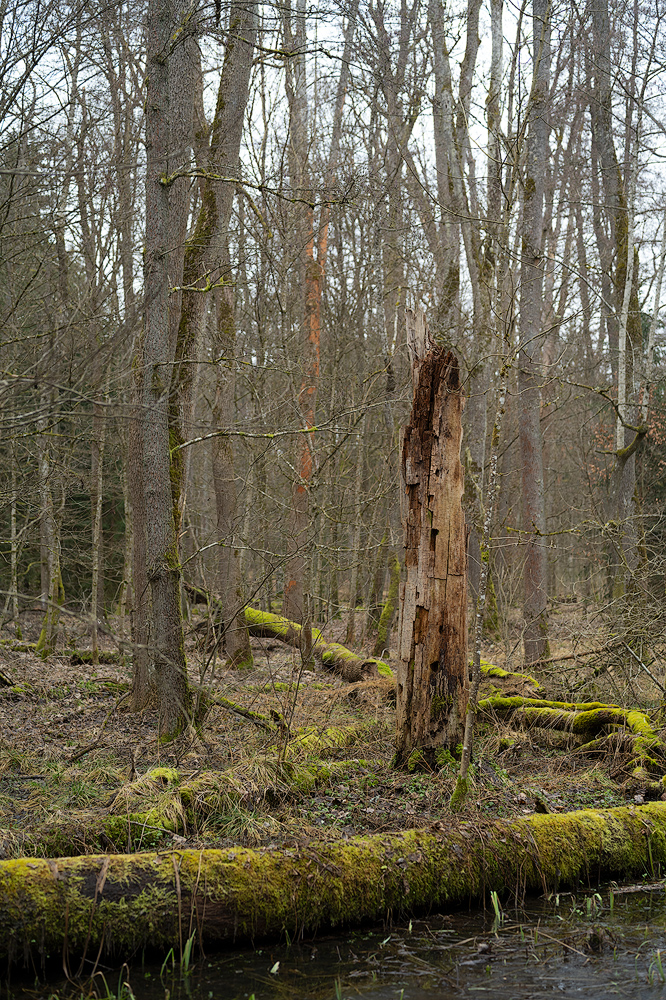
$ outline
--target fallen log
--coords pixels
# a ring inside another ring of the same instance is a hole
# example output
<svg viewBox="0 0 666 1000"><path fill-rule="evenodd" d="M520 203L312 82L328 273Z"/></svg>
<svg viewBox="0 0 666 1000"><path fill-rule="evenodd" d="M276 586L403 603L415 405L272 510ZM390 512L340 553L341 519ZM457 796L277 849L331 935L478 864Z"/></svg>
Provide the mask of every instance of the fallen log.
<svg viewBox="0 0 666 1000"><path fill-rule="evenodd" d="M478 711L490 718L506 718L525 729L539 728L566 731L590 741L596 742L595 738L608 729L614 730L623 729L630 735L633 758L630 765L635 777L643 777L651 773L662 774L666 760L666 748L654 730L647 715L640 711L597 702L585 703L569 703L517 697L492 697L479 701Z"/></svg>
<svg viewBox="0 0 666 1000"><path fill-rule="evenodd" d="M339 675L346 681L354 682L382 675L391 676L391 670L386 663L373 657L362 657L338 643L325 640L320 630L312 628L312 644L315 658L320 660L324 667ZM249 607L245 607L245 619L250 635L274 638L296 648L301 647L301 626L284 617Z"/></svg>
<svg viewBox="0 0 666 1000"><path fill-rule="evenodd" d="M54 860L26 859L0 862L0 959L11 962L101 954L122 955L125 961L143 948L175 949L195 931L201 944L238 944L288 933L291 940L327 929L460 905L483 897L490 890L520 897L526 892L595 884L600 877L654 875L654 866L666 861L666 803L488 821L481 830L465 822L330 843L314 843L281 850L190 850L132 855L97 855Z"/></svg>

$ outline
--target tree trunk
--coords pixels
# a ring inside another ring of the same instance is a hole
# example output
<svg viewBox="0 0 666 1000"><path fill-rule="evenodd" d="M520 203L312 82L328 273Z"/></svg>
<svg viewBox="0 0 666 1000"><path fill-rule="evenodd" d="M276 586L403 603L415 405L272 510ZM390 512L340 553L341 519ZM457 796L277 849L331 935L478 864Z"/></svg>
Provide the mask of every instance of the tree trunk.
<svg viewBox="0 0 666 1000"><path fill-rule="evenodd" d="M355 639L355 622L356 600L360 554L361 528L361 495L363 475L367 418L367 413L361 421L358 438L354 490L354 517L351 544L351 555L350 596L347 626L345 640L347 645L354 645Z"/></svg>
<svg viewBox="0 0 666 1000"><path fill-rule="evenodd" d="M483 899L489 890L501 892L559 890L593 878L637 876L666 860L666 808L663 803L496 820L475 834L470 824L449 826L446 830L407 830L332 842L315 842L297 849L260 851L245 848L73 857L51 860L40 858L0 861L0 958L23 962L35 944L32 960L38 964L44 954L91 958L103 949L121 958L146 948L179 949L194 930L200 945L253 943L267 937L281 938L287 930L292 938L356 923L380 923L390 913L396 918L409 913L432 912Z"/></svg>
<svg viewBox="0 0 666 1000"><path fill-rule="evenodd" d="M542 258L544 175L548 153L549 128L547 114L550 69L550 10L548 0L533 0L533 54L534 74L527 145L527 158L524 188L520 289L520 358L519 381L520 407L520 439L522 466L522 528L525 547L524 594L524 652L526 665L535 663L548 656L547 623L547 559L542 442L540 422L541 394L542 312L543 262Z"/></svg>
<svg viewBox="0 0 666 1000"><path fill-rule="evenodd" d="M91 458L91 502L92 524L91 554L92 558L91 600L92 646L93 665L98 663L98 635L99 619L104 613L104 577L102 561L103 539L102 511L103 507L103 473L107 417L108 411L94 399L93 410ZM105 381L104 401L108 404L108 395L106 389L108 378L108 372Z"/></svg>
<svg viewBox="0 0 666 1000"><path fill-rule="evenodd" d="M386 600L381 610L377 627L377 637L373 649L373 656L378 657L388 656L390 652L390 641L393 622L399 595L401 568L399 557L394 551L388 552L389 586Z"/></svg>
<svg viewBox="0 0 666 1000"><path fill-rule="evenodd" d="M132 513L132 601L131 624L132 652L132 711L140 711L146 707L153 695L153 680L151 676L151 660L149 648L150 595L147 571L146 530L146 505L143 475L143 442L142 381L140 370L142 357L141 348L137 343L132 376L132 401L130 405L128 463L128 492Z"/></svg>
<svg viewBox="0 0 666 1000"><path fill-rule="evenodd" d="M224 644L230 666L251 666L252 654L243 612L242 584L239 563L239 552L236 537L238 530L237 496L232 442L229 436L218 436L212 440L212 468L216 502L219 551L218 566L218 581L223 613ZM215 353L219 357L216 374L216 390L213 411L213 421L216 427L228 427L232 425L235 400L235 324L232 289L220 289L217 296Z"/></svg>
<svg viewBox="0 0 666 1000"><path fill-rule="evenodd" d="M228 38L209 143L204 143L202 152L209 173L202 185L201 205L194 232L187 245L184 264L184 287L178 335L176 381L172 407L171 438L182 444L191 433L194 404L194 371L203 335L207 293L214 292L213 356L217 359L215 400L212 410L214 428L220 431L233 425L236 337L228 233L233 201L234 185L216 180L215 176L234 176L238 170L239 154L257 26L256 3L239 3L232 6ZM212 438L212 463L219 543L219 582L224 610L225 646L232 664L252 663L249 640L242 613L241 585L235 541L237 505L233 450L230 438L222 435ZM178 472L178 518L182 517L184 490L189 478L189 450L172 452L172 461Z"/></svg>
<svg viewBox="0 0 666 1000"><path fill-rule="evenodd" d="M458 363L454 354L430 345L425 316L409 314L407 331L411 350L414 392L410 424L404 429L402 442L403 520L405 531L405 557L406 579L401 591L397 685L397 764L405 765L415 750L434 765L438 748L455 749L462 739L468 689L466 598L466 531L462 508L463 474L460 456L463 402Z"/></svg>
<svg viewBox="0 0 666 1000"><path fill-rule="evenodd" d="M188 89L187 70L182 49L185 43L179 12L160 0L150 0L148 12L146 131L146 240L144 264L145 324L143 347L143 470L146 522L147 573L151 588L155 674L161 733L170 737L179 734L190 720L190 698L185 661L180 593L180 571L171 472L169 409L176 341L172 333L170 288L182 285L182 256L174 247L179 248L180 207L166 180L173 171L181 167L189 154L187 149L172 150L172 116L180 102L176 99ZM173 34L180 36L175 49L171 52Z"/></svg>

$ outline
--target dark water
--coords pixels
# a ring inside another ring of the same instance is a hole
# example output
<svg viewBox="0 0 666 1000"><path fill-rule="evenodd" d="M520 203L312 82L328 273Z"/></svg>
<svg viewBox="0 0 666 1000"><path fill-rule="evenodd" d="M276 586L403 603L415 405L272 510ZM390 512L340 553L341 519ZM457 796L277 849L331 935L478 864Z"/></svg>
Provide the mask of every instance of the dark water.
<svg viewBox="0 0 666 1000"><path fill-rule="evenodd" d="M520 1000L563 996L587 998L666 996L666 892L663 882L534 900L516 910L506 905L496 914L490 901L488 910L433 916L380 930L376 928L310 942L201 956L196 949L187 974L175 961L162 966L133 966L119 976L118 971L104 973L109 995L131 1000L252 1000L435 1000L463 997L487 997ZM94 996L89 984L85 992L52 985L47 992L33 988L27 992L33 997ZM106 995L100 976L95 979L97 996ZM15 997L27 995L20 990L11 991Z"/></svg>

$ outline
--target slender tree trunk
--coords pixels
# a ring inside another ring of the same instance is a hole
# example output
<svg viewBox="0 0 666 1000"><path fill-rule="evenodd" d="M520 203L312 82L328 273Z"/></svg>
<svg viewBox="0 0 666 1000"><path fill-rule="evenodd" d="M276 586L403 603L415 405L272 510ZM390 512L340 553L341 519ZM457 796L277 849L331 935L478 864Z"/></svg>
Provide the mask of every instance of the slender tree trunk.
<svg viewBox="0 0 666 1000"><path fill-rule="evenodd" d="M237 539L238 525L237 496L233 450L230 437L221 435L212 439L212 463L217 515L217 529L219 542L218 581L224 617L224 642L230 666L246 666L252 664L252 655L243 612L244 605ZM235 327L233 293L230 288L222 288L217 295L215 352L218 357L215 399L213 409L213 422L217 428L232 427L235 404Z"/></svg>
<svg viewBox="0 0 666 1000"><path fill-rule="evenodd" d="M189 90L185 66L180 79L175 78L171 38L183 31L183 25L170 4L157 0L150 0L148 12L146 131L146 240L144 264L145 305L145 327L143 345L143 476L146 522L147 572L151 590L153 627L152 644L161 733L174 737L187 725L190 715L190 696L185 662L180 594L180 570L172 489L169 425L169 401L176 344L171 332L169 289L182 283L182 268L173 250L179 227L177 207L171 203L169 187L164 181L174 169L182 166L188 151L171 149L172 134L169 110L173 110L171 99L180 89Z"/></svg>
<svg viewBox="0 0 666 1000"><path fill-rule="evenodd" d="M617 525L611 571L611 591L613 597L621 597L625 592L628 572L636 562L636 535L632 517L635 487L635 452L642 440L629 418L627 390L633 383L633 356L642 353L642 327L638 297L637 264L633 242L634 185L631 173L639 168L637 162L628 163L624 182L615 146L612 92L611 33L607 0L599 0L589 7L592 24L593 51L591 60L594 70L590 108L593 150L593 166L597 168L602 184L593 171L593 187L603 190L603 197L592 200L602 202L608 222L609 237L597 211L595 218L595 228L602 267L602 289L614 306L605 310L612 369L618 388L618 411L616 425L616 459L612 477L608 522ZM634 74L630 74L630 94L635 86ZM629 132L633 123L629 114Z"/></svg>
<svg viewBox="0 0 666 1000"><path fill-rule="evenodd" d="M143 433L142 380L140 374L134 372L132 389L133 400L130 406L128 438L129 442L128 457L128 492L132 515L132 604L131 621L133 677L132 690L132 711L140 711L147 706L154 694L154 680L151 671L151 657L149 647L150 596L147 570L146 515L146 503L143 474ZM137 352L134 356L134 367L140 368L141 348L137 345Z"/></svg>
<svg viewBox="0 0 666 1000"><path fill-rule="evenodd" d="M11 550L9 572L9 596L11 600L12 618L15 630L19 630L18 603L18 537L16 529L16 510L17 488L16 465L16 443L12 438L11 449L11 460L12 465L11 480L11 504L9 516L10 520L9 529Z"/></svg>
<svg viewBox="0 0 666 1000"><path fill-rule="evenodd" d="M403 430L402 459L402 478L405 494L404 509L406 579L401 591L397 680L397 763L405 767L416 750L431 766L437 763L437 751L443 748L454 750L462 739L468 692L466 564L466 532L462 507L463 473L460 457L463 400L457 359L453 353L431 346L424 317L408 315L408 336L412 357L414 393L410 424Z"/></svg>
<svg viewBox="0 0 666 1000"><path fill-rule="evenodd" d="M103 496L103 470L106 434L107 413L96 399L93 405L91 463L91 474L92 536L91 554L92 558L91 599L92 641L92 663L99 664L98 637L99 618L104 612L104 597L103 593L104 581L102 566L103 535L102 528ZM108 403L108 396L105 391L104 401Z"/></svg>
<svg viewBox="0 0 666 1000"><path fill-rule="evenodd" d="M520 438L522 469L522 526L525 549L524 592L524 652L526 664L536 663L548 656L547 621L547 554L542 446L540 422L541 384L543 261L542 257L544 177L548 151L549 128L547 115L550 69L550 0L533 0L533 79L524 186L520 305L520 357L519 380L520 408Z"/></svg>
<svg viewBox="0 0 666 1000"><path fill-rule="evenodd" d="M296 294L303 288L304 300L302 327L302 369L298 404L303 427L314 427L320 369L322 288L328 249L329 206L324 205L317 233L315 235L313 207L305 203L298 208L295 226L299 260L297 269L299 285ZM308 606L306 579L310 563L309 536L311 527L310 508L310 488L315 460L315 435L303 434L298 437L297 478L292 488L292 503L283 599L284 614L306 625L312 609ZM298 0L296 15L292 18L291 1L287 0L283 13L285 44L290 54L286 67L286 85L290 118L289 166L292 185L302 198L309 191L310 183L307 84L305 54L307 41L305 1ZM326 175L327 185L332 185L337 167L343 112L359 0L352 0L345 37L345 43L337 89L332 132ZM300 323L300 309L296 319Z"/></svg>
<svg viewBox="0 0 666 1000"><path fill-rule="evenodd" d="M352 535L351 553L352 559L350 581L350 597L349 614L345 642L349 645L353 645L355 641L355 620L356 598L360 556L361 524L361 496L363 481L363 475L367 413L361 423L358 438L354 490L354 517Z"/></svg>
<svg viewBox="0 0 666 1000"><path fill-rule="evenodd" d="M202 339L209 290L214 293L213 356L217 358L215 399L212 410L213 426L220 431L233 425L235 409L236 334L229 248L229 233L234 185L215 180L215 176L233 176L238 172L239 154L257 26L257 3L235 3L231 8L228 40L219 84L216 108L209 141L198 154L205 159L209 175L202 184L201 205L194 232L187 245L184 264L184 287L178 337L176 382L172 408L172 439L182 444L191 432L194 408L194 373ZM238 550L234 537L237 532L237 503L233 448L230 437L221 434L212 438L212 466L219 542L218 581L224 612L225 645L231 664L252 663L249 639L243 616L243 602ZM172 452L180 490L177 500L180 519L184 500L184 486L189 480L189 449Z"/></svg>

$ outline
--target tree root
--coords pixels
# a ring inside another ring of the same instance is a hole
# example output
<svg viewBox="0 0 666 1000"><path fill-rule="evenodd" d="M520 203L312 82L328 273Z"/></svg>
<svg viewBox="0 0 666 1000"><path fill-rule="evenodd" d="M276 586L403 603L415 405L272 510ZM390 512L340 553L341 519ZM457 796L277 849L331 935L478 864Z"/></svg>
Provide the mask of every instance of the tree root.
<svg viewBox="0 0 666 1000"><path fill-rule="evenodd" d="M0 862L0 958L10 962L68 957L110 953L127 958L145 948L169 949L196 930L200 944L239 944L288 934L291 940L323 930L458 905L482 898L489 890L521 896L527 891L559 890L600 877L654 875L656 865L666 862L666 803L652 803L644 806L533 816L485 823L482 833L466 823L357 838L346 841L316 842L285 850L201 850L47 860L40 858Z"/></svg>
<svg viewBox="0 0 666 1000"><path fill-rule="evenodd" d="M647 715L643 712L597 702L587 703L568 703L518 697L491 697L479 702L479 711L491 718L510 718L512 723L526 729L538 728L562 730L583 738L587 742L579 750L595 752L599 749L598 737L609 729L613 731L624 730L630 740L630 752L633 756L630 766L635 777L645 777L649 774L662 774L666 763L666 746L654 731Z"/></svg>

